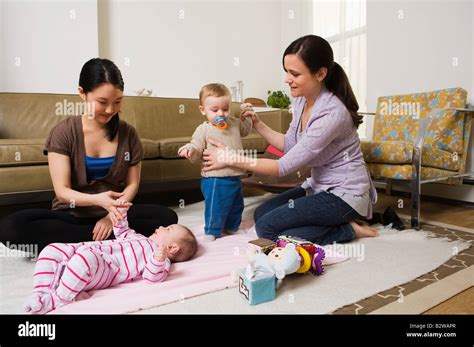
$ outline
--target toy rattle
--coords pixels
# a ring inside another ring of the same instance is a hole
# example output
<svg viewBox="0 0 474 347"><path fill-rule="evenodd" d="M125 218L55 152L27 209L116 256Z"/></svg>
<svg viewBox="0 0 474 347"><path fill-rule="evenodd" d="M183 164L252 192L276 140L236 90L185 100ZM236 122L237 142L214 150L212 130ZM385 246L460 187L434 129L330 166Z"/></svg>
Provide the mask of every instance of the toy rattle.
<svg viewBox="0 0 474 347"><path fill-rule="evenodd" d="M280 236L277 242L277 247L284 247L288 244L294 244L301 258L301 264L300 268L295 272L299 273L303 273L310 272L315 275L320 275L324 273L324 268L322 263L325 257L325 253L324 250L311 242L305 240L297 237Z"/></svg>

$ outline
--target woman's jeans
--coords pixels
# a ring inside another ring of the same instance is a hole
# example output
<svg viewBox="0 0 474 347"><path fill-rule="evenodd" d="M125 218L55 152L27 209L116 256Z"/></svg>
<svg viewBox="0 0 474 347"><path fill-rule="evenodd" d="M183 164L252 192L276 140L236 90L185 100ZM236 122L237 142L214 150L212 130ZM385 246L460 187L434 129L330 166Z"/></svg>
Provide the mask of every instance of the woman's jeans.
<svg viewBox="0 0 474 347"><path fill-rule="evenodd" d="M355 232L349 222L361 217L352 207L339 197L331 193L324 191L307 196L304 188L298 187L280 194L264 203L255 210L254 216L257 234L261 238L266 238L275 241L282 235L298 237L321 245L351 241L355 239Z"/></svg>

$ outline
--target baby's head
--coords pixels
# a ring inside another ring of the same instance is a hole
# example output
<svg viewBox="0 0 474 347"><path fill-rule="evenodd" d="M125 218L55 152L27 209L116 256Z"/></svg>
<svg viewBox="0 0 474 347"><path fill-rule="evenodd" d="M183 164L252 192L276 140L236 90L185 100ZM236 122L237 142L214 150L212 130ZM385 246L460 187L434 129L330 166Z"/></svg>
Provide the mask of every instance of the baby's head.
<svg viewBox="0 0 474 347"><path fill-rule="evenodd" d="M230 112L231 94L229 90L225 85L218 83L212 83L206 85L202 88L200 92L199 97L200 104L199 109L202 115L206 116L210 123L215 124L216 118L223 117L228 119Z"/></svg>
<svg viewBox="0 0 474 347"><path fill-rule="evenodd" d="M166 227L161 226L149 237L155 244L163 246L167 255L171 262L183 262L192 258L195 254L197 250L197 241L193 233L185 226L178 224L173 224Z"/></svg>

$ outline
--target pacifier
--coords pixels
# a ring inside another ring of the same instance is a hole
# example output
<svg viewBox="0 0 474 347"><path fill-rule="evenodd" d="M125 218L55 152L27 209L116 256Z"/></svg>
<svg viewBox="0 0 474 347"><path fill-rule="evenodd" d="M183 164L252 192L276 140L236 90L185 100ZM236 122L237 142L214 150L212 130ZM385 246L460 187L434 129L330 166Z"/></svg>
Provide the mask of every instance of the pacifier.
<svg viewBox="0 0 474 347"><path fill-rule="evenodd" d="M215 118L214 122L216 127L221 130L223 130L227 128L227 126L226 117L220 116L222 117L219 117Z"/></svg>

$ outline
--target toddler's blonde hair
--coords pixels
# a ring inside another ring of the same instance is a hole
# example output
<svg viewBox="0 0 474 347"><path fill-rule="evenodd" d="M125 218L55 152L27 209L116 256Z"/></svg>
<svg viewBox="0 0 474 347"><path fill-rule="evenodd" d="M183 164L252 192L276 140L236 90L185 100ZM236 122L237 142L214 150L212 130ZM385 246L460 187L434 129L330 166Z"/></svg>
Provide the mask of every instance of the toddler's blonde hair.
<svg viewBox="0 0 474 347"><path fill-rule="evenodd" d="M224 85L220 83L211 83L202 87L199 96L200 105L202 105L205 98L211 96L218 97L227 96L231 97L231 93L229 89Z"/></svg>

